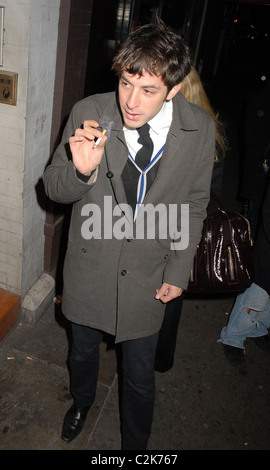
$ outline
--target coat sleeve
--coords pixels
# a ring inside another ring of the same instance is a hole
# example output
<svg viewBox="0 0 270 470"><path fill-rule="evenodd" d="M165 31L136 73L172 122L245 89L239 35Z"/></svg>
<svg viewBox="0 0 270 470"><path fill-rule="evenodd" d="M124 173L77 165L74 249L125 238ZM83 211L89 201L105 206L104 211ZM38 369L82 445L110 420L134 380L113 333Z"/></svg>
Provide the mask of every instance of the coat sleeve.
<svg viewBox="0 0 270 470"><path fill-rule="evenodd" d="M55 152L52 161L46 169L43 176L43 180L47 196L54 201L60 203L69 204L81 199L91 188L97 177L97 171L92 175L88 182L84 182L77 174L76 169L73 163L69 145L69 139L82 124L82 120L80 117L80 102L73 107L64 130L61 142Z"/></svg>
<svg viewBox="0 0 270 470"><path fill-rule="evenodd" d="M188 242L187 246L181 248L177 242L174 244L175 249L171 250L170 258L165 270L163 282L180 287L184 290L188 285L191 270L193 266L194 258L201 236L203 223L206 216L206 211L210 197L210 190L215 154L215 125L212 119L205 119L204 127L206 126L204 141L200 154L196 156L194 176L188 195L185 202L188 208L188 228L189 234L181 233L181 237L186 235ZM183 222L184 217L179 225L183 231L186 226Z"/></svg>

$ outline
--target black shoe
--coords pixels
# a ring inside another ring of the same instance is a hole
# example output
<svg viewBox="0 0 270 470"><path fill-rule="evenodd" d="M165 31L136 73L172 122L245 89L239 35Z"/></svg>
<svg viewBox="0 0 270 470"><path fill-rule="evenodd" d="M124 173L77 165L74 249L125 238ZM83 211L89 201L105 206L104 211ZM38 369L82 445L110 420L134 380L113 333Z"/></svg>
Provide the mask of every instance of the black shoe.
<svg viewBox="0 0 270 470"><path fill-rule="evenodd" d="M266 335L252 338L255 343L264 351L270 353L270 339L268 334Z"/></svg>
<svg viewBox="0 0 270 470"><path fill-rule="evenodd" d="M74 403L66 414L64 419L61 438L67 443L71 442L74 438L78 436L82 429L88 412L90 407L85 408L80 410Z"/></svg>
<svg viewBox="0 0 270 470"><path fill-rule="evenodd" d="M232 365L240 369L242 369L246 368L246 363L245 358L244 349L235 347L225 344L223 344L225 356Z"/></svg>

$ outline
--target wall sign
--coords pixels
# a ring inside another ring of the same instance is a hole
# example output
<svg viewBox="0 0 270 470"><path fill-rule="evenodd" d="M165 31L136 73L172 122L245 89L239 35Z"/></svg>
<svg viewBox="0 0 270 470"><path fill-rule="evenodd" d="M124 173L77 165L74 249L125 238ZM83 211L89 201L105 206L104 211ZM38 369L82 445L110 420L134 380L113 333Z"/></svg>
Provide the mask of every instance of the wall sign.
<svg viewBox="0 0 270 470"><path fill-rule="evenodd" d="M16 105L17 99L17 93L18 75L17 73L0 71L0 103L3 103L11 105Z"/></svg>

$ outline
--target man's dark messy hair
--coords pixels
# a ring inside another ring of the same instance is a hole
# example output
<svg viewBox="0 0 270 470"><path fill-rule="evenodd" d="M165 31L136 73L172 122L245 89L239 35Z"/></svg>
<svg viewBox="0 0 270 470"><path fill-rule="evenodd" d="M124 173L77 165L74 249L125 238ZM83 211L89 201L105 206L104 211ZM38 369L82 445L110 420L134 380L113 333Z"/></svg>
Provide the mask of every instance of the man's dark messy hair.
<svg viewBox="0 0 270 470"><path fill-rule="evenodd" d="M151 74L162 77L164 84L168 87L168 92L176 85L182 82L185 77L189 72L191 67L191 58L189 48L184 42L179 34L167 26L161 20L156 24L151 24L142 26L130 33L122 47L115 57L112 68L120 78L125 71L132 74L141 76L144 70Z"/></svg>

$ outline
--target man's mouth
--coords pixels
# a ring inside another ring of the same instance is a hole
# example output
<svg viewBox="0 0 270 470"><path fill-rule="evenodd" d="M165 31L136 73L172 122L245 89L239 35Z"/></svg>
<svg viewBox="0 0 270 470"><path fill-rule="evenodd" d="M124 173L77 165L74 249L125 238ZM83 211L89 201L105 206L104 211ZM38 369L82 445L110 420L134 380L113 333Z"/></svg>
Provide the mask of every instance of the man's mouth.
<svg viewBox="0 0 270 470"><path fill-rule="evenodd" d="M128 119L136 121L136 120L140 119L141 115L142 114L135 113L131 113L126 110L125 109L125 114Z"/></svg>

